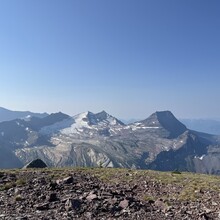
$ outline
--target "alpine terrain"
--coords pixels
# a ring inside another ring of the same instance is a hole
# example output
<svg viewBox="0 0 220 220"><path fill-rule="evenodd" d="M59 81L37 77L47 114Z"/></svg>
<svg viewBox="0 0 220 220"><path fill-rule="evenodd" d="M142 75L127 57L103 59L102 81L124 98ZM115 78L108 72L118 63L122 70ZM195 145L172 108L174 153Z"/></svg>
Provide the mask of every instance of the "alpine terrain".
<svg viewBox="0 0 220 220"><path fill-rule="evenodd" d="M220 174L220 136L202 133L187 129L187 127L175 118L175 116L169 111L156 112L144 120L126 125L119 120L104 111L98 113L86 112L72 117L61 112L48 115L40 118L34 116L6 121L0 123L0 168L6 168L21 167L35 159L42 159L48 166L59 167L69 166L78 167L95 167L99 166L104 167L118 167L142 169L150 169L166 171L174 170L195 172L213 174Z"/></svg>

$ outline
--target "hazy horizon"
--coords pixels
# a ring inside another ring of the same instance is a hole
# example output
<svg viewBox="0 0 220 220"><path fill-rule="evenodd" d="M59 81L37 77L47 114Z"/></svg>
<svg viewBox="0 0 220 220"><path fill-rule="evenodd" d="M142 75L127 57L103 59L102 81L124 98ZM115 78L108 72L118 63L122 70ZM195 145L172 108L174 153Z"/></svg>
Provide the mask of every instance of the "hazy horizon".
<svg viewBox="0 0 220 220"><path fill-rule="evenodd" d="M125 119L138 118L142 119L157 111L169 110L178 118L220 118L220 105L218 101L220 90L219 84L220 80L220 16L219 12L220 2L216 0L211 1L199 0L182 0L178 1L170 0L165 1L161 0L113 0L109 1L95 0L68 0L64 1L54 0L13 0L9 1L3 0L0 4L0 73L1 87L0 92L0 106L13 110L51 113L60 111L72 115L87 111L98 112L104 110L115 117Z"/></svg>
<svg viewBox="0 0 220 220"><path fill-rule="evenodd" d="M147 118L152 114L156 112L166 111L170 111L171 110L164 110L152 112L150 114L143 116L145 117L139 118L134 116L134 117L127 118L125 117L117 117L116 115L110 114L112 113L107 111L103 109L95 112L93 112L89 110L88 111L80 112L74 114L66 112L61 112L63 113L68 115L72 117L78 115L78 114L82 114L86 112L90 112L95 113L93 114L100 113L102 111L104 111L122 121L125 123L132 123L134 122L143 120ZM171 111L174 115L178 120L191 120L195 121L196 120L201 121L199 120L210 121L214 121L212 122L219 121L220 123L220 118L215 117L205 118L195 118L197 117L192 118L182 117L178 117ZM61 111L46 112L48 111L40 111L42 112L33 111L26 109L21 110L15 109L9 109L2 106L0 106L0 108L2 108L11 111L23 111L21 112L29 111L33 113L37 113L44 114L44 113L51 114L60 112Z"/></svg>

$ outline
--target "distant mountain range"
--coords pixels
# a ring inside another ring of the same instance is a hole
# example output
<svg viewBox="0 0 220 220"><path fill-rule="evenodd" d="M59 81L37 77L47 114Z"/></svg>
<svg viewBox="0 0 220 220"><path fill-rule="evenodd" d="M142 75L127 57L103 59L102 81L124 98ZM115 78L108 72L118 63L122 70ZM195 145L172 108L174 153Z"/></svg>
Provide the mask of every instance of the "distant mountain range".
<svg viewBox="0 0 220 220"><path fill-rule="evenodd" d="M188 171L213 174L220 174L220 136L197 132L189 129L182 123L169 111L155 112L147 118L127 125L104 111L99 113L85 112L72 117L61 112L52 114L26 115L13 120L8 121L2 116L0 116L4 121L0 123L0 167L4 168L21 167L32 160L39 158L43 160L48 166L94 166L135 168L139 169L172 170Z"/></svg>
<svg viewBox="0 0 220 220"><path fill-rule="evenodd" d="M8 121L20 118L23 118L24 119L32 116L41 118L46 116L49 114L45 113L35 113L28 111L14 111L6 109L2 107L0 107L0 122L4 121Z"/></svg>
<svg viewBox="0 0 220 220"><path fill-rule="evenodd" d="M202 132L213 134L220 135L220 120L206 119L180 119L180 121L186 125L189 129L196 130Z"/></svg>

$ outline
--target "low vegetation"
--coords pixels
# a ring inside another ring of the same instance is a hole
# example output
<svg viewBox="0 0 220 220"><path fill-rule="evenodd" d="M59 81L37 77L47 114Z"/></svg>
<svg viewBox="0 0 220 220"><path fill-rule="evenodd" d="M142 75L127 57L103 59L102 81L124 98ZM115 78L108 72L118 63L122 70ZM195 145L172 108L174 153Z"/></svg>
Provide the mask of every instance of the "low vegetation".
<svg viewBox="0 0 220 220"><path fill-rule="evenodd" d="M68 205L67 194L77 204L79 204L82 209L79 216L86 218L86 210L89 209L94 217L105 215L111 217L123 216L134 220L140 214L142 217L154 215L156 219L166 219L167 216L171 218L182 219L180 218L197 219L203 215L215 219L220 218L220 203L219 199L220 191L220 176L208 175L173 171L175 172L163 172L148 170L139 170L112 168L105 168L100 167L96 168L57 168L0 170L0 197L5 198L4 204L11 203L10 210L3 210L3 214L14 211L17 216L16 209L17 205L24 207L23 203L27 204L28 212L36 213L36 209L56 209L65 204ZM65 217L65 211L70 209L63 207L59 218ZM99 212L95 211L97 205L100 209ZM73 211L70 216L76 217ZM59 202L51 203L51 201L61 201ZM45 203L45 199L50 202ZM105 210L101 207L105 205ZM9 193L12 197L8 198Z"/></svg>
<svg viewBox="0 0 220 220"><path fill-rule="evenodd" d="M181 200L195 200L200 198L205 192L210 191L220 193L220 176L200 174L190 173L185 172L181 173L177 171L169 172L164 172L148 170L137 170L113 168L56 168L34 169L21 170L17 169L13 170L2 170L0 173L0 180L6 172L12 176L18 176L10 182L0 183L0 190L7 190L13 187L25 185L29 178L30 180L33 172L41 172L46 173L48 178L52 180L61 179L67 176L71 175L72 172L79 172L86 173L90 174L107 183L116 184L139 184L147 182L149 186L149 184L153 184L153 186L161 186L168 187L173 190L170 191L169 195L165 195L169 198L174 197ZM149 200L153 198L153 195L144 195L145 199L149 198Z"/></svg>

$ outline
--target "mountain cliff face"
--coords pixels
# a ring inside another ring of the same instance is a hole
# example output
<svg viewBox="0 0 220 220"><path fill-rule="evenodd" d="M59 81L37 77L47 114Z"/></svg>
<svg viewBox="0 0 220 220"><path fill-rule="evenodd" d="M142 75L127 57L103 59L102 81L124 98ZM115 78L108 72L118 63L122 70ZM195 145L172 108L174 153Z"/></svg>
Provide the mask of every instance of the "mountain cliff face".
<svg viewBox="0 0 220 220"><path fill-rule="evenodd" d="M219 137L189 130L180 122L175 117L170 111L156 112L146 119L141 121L126 125L119 120L103 111L96 114L91 112L87 112L71 117L62 113L55 113L42 118L33 117L28 120L17 119L12 121L4 122L0 123L0 150L5 149L16 158L11 166L18 167L38 158L42 159L49 166L87 166L120 167L163 170L176 170L189 171L218 174L220 167L219 159L220 155L219 151L220 141ZM213 163L206 162L213 158ZM0 167L3 166L0 159Z"/></svg>
<svg viewBox="0 0 220 220"><path fill-rule="evenodd" d="M154 129L160 131L160 135L165 137L168 138L176 138L187 130L186 126L176 119L174 115L169 111L165 111L161 112L156 112L146 119L134 124L141 125L146 128L156 128Z"/></svg>

